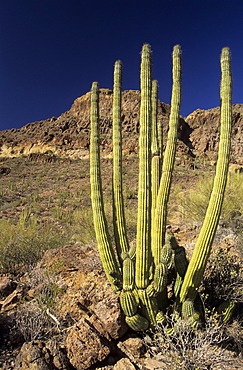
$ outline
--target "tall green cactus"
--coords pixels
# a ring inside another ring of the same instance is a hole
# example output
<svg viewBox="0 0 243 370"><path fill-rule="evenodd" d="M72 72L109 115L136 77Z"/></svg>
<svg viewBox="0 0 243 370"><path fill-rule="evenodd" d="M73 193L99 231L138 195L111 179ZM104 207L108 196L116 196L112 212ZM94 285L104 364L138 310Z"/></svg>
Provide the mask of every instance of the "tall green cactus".
<svg viewBox="0 0 243 370"><path fill-rule="evenodd" d="M98 83L94 82L92 85L91 98L91 113L90 117L91 121L90 154L90 172L91 194L91 198L92 204L94 225L98 246L100 256L106 275L114 290L118 290L121 284L120 281L121 280L120 271L112 245L110 235L109 236L107 221L105 216L103 198L102 186L100 168L99 132L99 96Z"/></svg>
<svg viewBox="0 0 243 370"><path fill-rule="evenodd" d="M161 171L161 163L159 143L158 126L157 118L158 112L158 83L155 79L152 82L152 126L151 153L152 157L151 162L151 180L152 202L152 213L151 217L152 227L152 232L151 237L153 239L154 231L154 220L158 193L160 181ZM153 245L153 241L151 238L151 244ZM153 250L152 253L154 255Z"/></svg>
<svg viewBox="0 0 243 370"><path fill-rule="evenodd" d="M93 82L91 96L91 119L90 166L91 196L95 229L100 257L108 279L115 290L120 290L120 303L126 317L127 324L134 330L143 330L160 322L164 322L164 313L160 310L165 310L168 304L167 293L167 284L171 284L169 270L173 269L176 277L173 284L174 292L175 309L185 318L189 320L193 325L197 325L199 316L194 307L195 300L200 303L200 298L197 293L210 251L220 214L226 183L229 158L231 123L231 85L230 54L227 48L223 49L221 60L222 75L221 88L221 129L218 160L214 185L207 213L190 263L188 263L184 248L179 246L173 236L165 236L167 209L175 158L178 125L181 96L181 50L177 44L173 49L173 81L169 129L166 149L163 156L161 151L163 146L159 143L157 121L157 107L158 89L156 80L152 82L151 61L151 49L149 45L145 44L142 51L140 80L141 86L140 127L139 146L139 176L137 229L136 246L129 247L126 228L122 189L122 158L121 93L122 67L120 60L115 63L114 76L113 107L113 201L114 227L116 250L113 250L104 211L100 165L99 142L99 123L98 84ZM160 178L160 163L163 158L162 176Z"/></svg>
<svg viewBox="0 0 243 370"><path fill-rule="evenodd" d="M135 279L137 287L142 289L147 287L149 283L149 279L151 260L151 247L150 243L151 229L151 143L151 91L152 83L151 60L151 49L149 45L145 44L142 51L141 70L140 74L141 94L140 117L139 153L139 173L138 196L138 210L137 227L136 250L136 268Z"/></svg>
<svg viewBox="0 0 243 370"><path fill-rule="evenodd" d="M171 102L171 108L169 124L169 129L166 147L163 160L162 173L156 206L154 223L153 234L153 243L152 248L154 255L155 266L160 262L160 258L162 246L165 244L165 238L167 211L167 207L170 191L175 160L178 125L180 113L181 95L181 49L179 45L176 45L173 50L173 69L172 73L173 77L172 95Z"/></svg>
<svg viewBox="0 0 243 370"><path fill-rule="evenodd" d="M224 197L227 179L230 154L231 136L232 110L232 87L231 64L230 52L228 48L223 48L221 56L221 71L222 75L220 92L221 104L221 123L220 138L217 163L216 168L216 172L212 191L204 221L188 267L180 293L180 299L182 303L188 298L195 300L199 286L200 286L207 261L209 257L213 241L218 224Z"/></svg>
<svg viewBox="0 0 243 370"><path fill-rule="evenodd" d="M129 248L126 229L122 188L122 156L121 113L121 100L122 94L121 90L122 80L122 64L119 60L115 62L114 73L113 101L113 216L114 230L117 250L118 254L118 258L120 258L122 252L128 252Z"/></svg>

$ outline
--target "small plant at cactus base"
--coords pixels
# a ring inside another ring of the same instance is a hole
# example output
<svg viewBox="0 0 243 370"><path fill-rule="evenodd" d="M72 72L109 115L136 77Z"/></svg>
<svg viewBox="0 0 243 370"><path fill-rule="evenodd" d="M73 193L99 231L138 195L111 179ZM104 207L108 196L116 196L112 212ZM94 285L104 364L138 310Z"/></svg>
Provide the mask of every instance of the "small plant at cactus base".
<svg viewBox="0 0 243 370"><path fill-rule="evenodd" d="M167 211L175 160L178 125L180 114L181 92L181 49L179 45L174 46L172 57L172 88L171 109L166 149L162 152L162 138L157 119L158 85L152 78L151 45L145 44L142 49L140 79L141 93L140 116L138 202L136 243L132 244L128 239L123 193L122 164L122 131L121 127L122 79L122 65L120 61L115 62L114 75L113 104L113 181L112 186L114 239L109 233L103 198L100 158L99 137L99 87L97 81L92 84L91 101L90 173L92 207L95 232L100 256L106 275L115 291L120 294L120 303L128 325L135 331L141 331L158 326L170 327L172 321L168 322L167 318L170 313L180 320L185 320L193 329L206 324L205 307L200 293L203 277L211 251L222 208L227 179L230 154L232 111L231 97L232 93L231 60L229 48L223 48L221 56L221 85L220 89L221 111L221 124L218 157L211 194L205 216L191 259L189 260L183 247L179 245L174 235L166 233ZM227 300L219 303L221 308L215 307L214 310L220 309L221 322L229 322L238 300Z"/></svg>
<svg viewBox="0 0 243 370"><path fill-rule="evenodd" d="M206 319L204 330L197 330L191 326L189 322L185 320L179 320L172 314L167 320L173 328L173 331L169 331L167 326L162 325L155 328L154 330L150 329L144 335L144 342L151 359L156 363L158 369L165 369L178 370L183 369L192 370L223 369L240 369L241 365L237 358L232 358L230 351L226 349L226 344L230 342L231 336L230 331L233 330L235 336L235 329L231 324L226 331L224 326L216 321L215 318Z"/></svg>

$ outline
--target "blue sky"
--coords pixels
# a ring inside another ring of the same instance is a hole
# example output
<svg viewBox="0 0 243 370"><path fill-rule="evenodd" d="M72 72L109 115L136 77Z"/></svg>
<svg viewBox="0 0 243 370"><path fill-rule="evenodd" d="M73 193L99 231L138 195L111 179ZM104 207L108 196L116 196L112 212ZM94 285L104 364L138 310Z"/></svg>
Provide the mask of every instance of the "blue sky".
<svg viewBox="0 0 243 370"><path fill-rule="evenodd" d="M185 116L198 108L207 109L219 105L220 66L219 61L221 50L224 46L230 47L232 56L233 88L233 103L242 103L243 93L243 0L159 0L141 1L125 0L121 1L109 0L0 0L0 129L20 127L27 123L59 115L69 109L74 99L90 90L92 81L98 80L100 87L112 88L113 66L116 59L121 59L123 63L123 89L139 89L139 75L140 53L143 43L150 43L153 51L153 77L159 81L159 96L162 101L170 104L171 88L171 55L174 44L180 44L182 49L183 65L182 100L181 115Z"/></svg>

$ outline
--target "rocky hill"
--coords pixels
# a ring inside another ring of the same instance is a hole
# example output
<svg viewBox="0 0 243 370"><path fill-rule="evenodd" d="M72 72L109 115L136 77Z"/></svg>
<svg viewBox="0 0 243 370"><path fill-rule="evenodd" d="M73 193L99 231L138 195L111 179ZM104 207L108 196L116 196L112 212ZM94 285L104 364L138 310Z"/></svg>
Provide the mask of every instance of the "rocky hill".
<svg viewBox="0 0 243 370"><path fill-rule="evenodd" d="M88 155L89 143L89 127L90 91L84 95L76 99L69 110L58 117L53 117L46 120L39 121L28 124L19 129L5 130L0 132L0 156L5 157L9 157L23 155L28 155L31 153L50 153L57 156L75 158L82 158ZM204 157L212 161L216 160L216 152L218 144L220 112L219 107L207 110L202 110L198 109L185 118L181 118L179 128L178 157L185 159L190 158ZM128 90L123 92L122 118L123 132L123 147L126 152L136 152L138 147L140 91ZM112 90L106 89L101 89L100 96L101 145L104 150L110 151L111 147L112 109ZM237 104L233 106L233 129L231 163L243 164L243 144L242 140L243 124L243 105ZM159 101L158 110L158 117L163 126L164 136L166 139L170 110L170 106Z"/></svg>

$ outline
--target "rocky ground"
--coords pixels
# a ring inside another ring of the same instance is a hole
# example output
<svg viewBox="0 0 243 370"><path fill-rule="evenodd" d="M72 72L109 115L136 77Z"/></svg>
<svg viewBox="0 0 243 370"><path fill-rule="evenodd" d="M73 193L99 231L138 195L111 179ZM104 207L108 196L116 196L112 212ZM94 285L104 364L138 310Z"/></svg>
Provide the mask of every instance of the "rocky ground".
<svg viewBox="0 0 243 370"><path fill-rule="evenodd" d="M34 269L25 273L17 281L3 275L0 280L1 308L1 336L0 363L3 369L14 369L18 370L73 369L83 370L88 369L144 369L144 370L176 368L172 366L171 360L160 352L155 354L146 345L146 340L140 335L135 335L128 330L119 306L118 297L111 289L103 273L95 246L83 246L76 243L57 250L48 251ZM213 344L207 348L206 360L210 369L242 369L243 361L235 353L222 348L215 357Z"/></svg>

